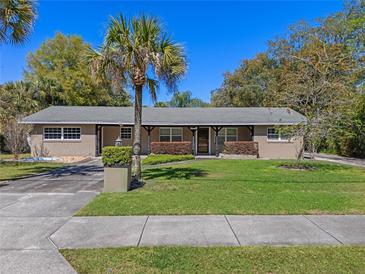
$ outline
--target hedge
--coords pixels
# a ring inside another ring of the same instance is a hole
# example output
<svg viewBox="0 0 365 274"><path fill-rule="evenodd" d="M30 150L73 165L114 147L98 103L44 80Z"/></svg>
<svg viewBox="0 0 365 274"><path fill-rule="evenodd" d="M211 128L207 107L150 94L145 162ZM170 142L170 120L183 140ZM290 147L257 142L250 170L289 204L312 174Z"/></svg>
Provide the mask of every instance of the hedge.
<svg viewBox="0 0 365 274"><path fill-rule="evenodd" d="M130 165L132 162L132 147L126 146L107 146L102 149L102 161L105 167L121 167L126 165Z"/></svg>

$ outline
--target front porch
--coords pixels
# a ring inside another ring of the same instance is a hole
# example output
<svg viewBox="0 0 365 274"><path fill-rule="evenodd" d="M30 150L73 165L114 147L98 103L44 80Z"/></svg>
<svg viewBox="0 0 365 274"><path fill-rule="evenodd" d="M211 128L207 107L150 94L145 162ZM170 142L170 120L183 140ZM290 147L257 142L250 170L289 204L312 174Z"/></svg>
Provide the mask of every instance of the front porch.
<svg viewBox="0 0 365 274"><path fill-rule="evenodd" d="M217 156L224 151L228 143L230 150L228 153L235 154L231 147L238 148L236 153L241 153L245 151L251 151L254 143L254 126L193 126L159 126L143 125L141 140L141 144L142 154L146 155L152 153L158 154L165 153L166 149L160 149L163 147L173 147L166 150L171 152L168 154L183 154L204 155L213 155ZM127 125L120 126L112 125L96 125L96 154L100 156L102 147L115 145L115 142L118 137L122 139L122 145L130 146L133 144L134 134L133 126ZM185 146L182 153L178 148L183 145ZM189 152L186 151L186 146L189 146ZM173 151L176 146L176 152ZM247 149L244 147L250 147Z"/></svg>

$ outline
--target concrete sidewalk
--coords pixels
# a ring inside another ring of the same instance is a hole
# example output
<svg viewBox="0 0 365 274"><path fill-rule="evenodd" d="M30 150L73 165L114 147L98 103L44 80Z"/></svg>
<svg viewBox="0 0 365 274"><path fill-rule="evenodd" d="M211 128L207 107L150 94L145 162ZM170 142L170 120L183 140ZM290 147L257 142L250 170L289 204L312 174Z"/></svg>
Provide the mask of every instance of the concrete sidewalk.
<svg viewBox="0 0 365 274"><path fill-rule="evenodd" d="M80 217L72 218L63 226L49 237L57 248L88 248L134 246L184 245L199 246L280 245L365 245L365 215L318 215L304 216L300 215L292 216L223 216L131 216L109 217Z"/></svg>

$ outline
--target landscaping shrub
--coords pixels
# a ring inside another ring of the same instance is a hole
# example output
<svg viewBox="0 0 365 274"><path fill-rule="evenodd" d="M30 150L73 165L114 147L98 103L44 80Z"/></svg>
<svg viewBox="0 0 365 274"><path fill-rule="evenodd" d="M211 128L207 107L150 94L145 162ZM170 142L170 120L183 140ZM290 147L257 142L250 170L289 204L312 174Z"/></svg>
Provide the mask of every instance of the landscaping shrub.
<svg viewBox="0 0 365 274"><path fill-rule="evenodd" d="M192 143L187 141L180 141L176 142L151 142L151 152L154 154L160 154L179 155L188 155L192 153Z"/></svg>
<svg viewBox="0 0 365 274"><path fill-rule="evenodd" d="M316 169L315 165L311 164L313 163L303 162L292 162L290 163L286 163L279 165L279 167L288 169L297 170L312 170Z"/></svg>
<svg viewBox="0 0 365 274"><path fill-rule="evenodd" d="M248 141L228 141L224 142L224 151L222 151L226 154L246 155L254 155L258 157L259 153L258 148L258 142Z"/></svg>
<svg viewBox="0 0 365 274"><path fill-rule="evenodd" d="M148 158L143 159L142 164L147 165L154 165L164 163L180 161L190 160L194 159L194 156L190 154L191 155L179 155L159 154L152 154L147 157Z"/></svg>
<svg viewBox="0 0 365 274"><path fill-rule="evenodd" d="M293 170L310 170L308 171L317 170L327 171L340 170L346 170L352 168L349 166L343 165L335 163L324 162L320 161L307 160L304 160L300 161L289 161L283 162L277 166L280 168L290 169Z"/></svg>
<svg viewBox="0 0 365 274"><path fill-rule="evenodd" d="M124 147L114 146L108 146L103 148L102 153L102 161L105 167L119 167L127 165L130 165L132 162L132 147L122 146Z"/></svg>

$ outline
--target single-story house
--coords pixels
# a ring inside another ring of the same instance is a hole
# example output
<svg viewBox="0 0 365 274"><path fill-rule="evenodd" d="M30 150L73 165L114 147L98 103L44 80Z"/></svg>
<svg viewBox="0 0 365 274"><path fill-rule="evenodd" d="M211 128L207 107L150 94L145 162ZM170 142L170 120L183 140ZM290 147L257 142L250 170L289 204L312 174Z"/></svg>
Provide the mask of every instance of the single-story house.
<svg viewBox="0 0 365 274"><path fill-rule="evenodd" d="M235 108L162 108L144 107L142 113L142 154L155 153L192 153L198 155L217 155L222 152L230 154L246 154L261 158L280 159L289 159L296 158L303 141L301 136L289 139L277 130L277 126L305 124L307 119L297 112L288 108L269 108L257 107ZM33 128L30 138L30 143L32 155L63 156L99 156L103 147L114 145L119 136L122 140L122 145L133 145L134 107L70 106L52 106L24 118L21 123L33 124Z"/></svg>

